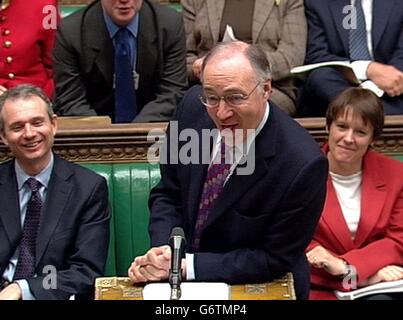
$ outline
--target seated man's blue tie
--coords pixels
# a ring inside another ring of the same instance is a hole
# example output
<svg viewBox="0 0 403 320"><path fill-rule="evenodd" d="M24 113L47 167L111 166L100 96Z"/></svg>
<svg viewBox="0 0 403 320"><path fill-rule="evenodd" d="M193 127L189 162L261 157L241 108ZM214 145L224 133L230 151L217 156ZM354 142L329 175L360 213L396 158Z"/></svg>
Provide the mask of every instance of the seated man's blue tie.
<svg viewBox="0 0 403 320"><path fill-rule="evenodd" d="M355 4L356 14L356 28L351 28L349 34L349 41L350 59L351 61L362 60L372 60L369 51L367 43L367 34L364 14L363 9L361 4L361 0L356 0Z"/></svg>
<svg viewBox="0 0 403 320"><path fill-rule="evenodd" d="M33 178L29 178L26 182L32 192L31 197L27 205L25 221L23 227L22 237L19 248L19 255L14 276L14 280L30 278L34 276L35 272L36 257L35 253L36 249L36 241L39 229L41 212L43 205L39 190L42 184L37 180Z"/></svg>
<svg viewBox="0 0 403 320"><path fill-rule="evenodd" d="M129 30L126 28L122 28L115 34L115 116L114 123L128 123L133 121L137 113L137 105L133 74L133 70L130 57L129 44Z"/></svg>

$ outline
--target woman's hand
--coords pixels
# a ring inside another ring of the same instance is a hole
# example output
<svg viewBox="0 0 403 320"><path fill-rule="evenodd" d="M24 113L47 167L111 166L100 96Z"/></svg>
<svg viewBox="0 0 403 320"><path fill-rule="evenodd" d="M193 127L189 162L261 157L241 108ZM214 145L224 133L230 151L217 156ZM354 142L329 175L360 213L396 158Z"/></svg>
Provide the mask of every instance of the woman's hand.
<svg viewBox="0 0 403 320"><path fill-rule="evenodd" d="M330 274L334 276L339 276L344 274L346 269L346 264L344 260L333 255L327 250L321 246L317 246L311 250L306 254L308 261L312 266L316 268L323 269Z"/></svg>
<svg viewBox="0 0 403 320"><path fill-rule="evenodd" d="M403 267L394 265L388 265L379 270L373 275L370 277L364 282L359 285L362 286L366 286L374 284L381 282L394 281L403 279Z"/></svg>

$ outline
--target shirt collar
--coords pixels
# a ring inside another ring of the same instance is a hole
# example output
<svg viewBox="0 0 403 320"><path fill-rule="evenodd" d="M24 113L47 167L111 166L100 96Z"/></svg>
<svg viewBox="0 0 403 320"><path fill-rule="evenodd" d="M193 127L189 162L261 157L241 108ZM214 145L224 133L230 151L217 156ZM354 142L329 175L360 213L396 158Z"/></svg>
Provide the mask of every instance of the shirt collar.
<svg viewBox="0 0 403 320"><path fill-rule="evenodd" d="M104 21L105 21L110 37L113 39L114 37L121 27L121 26L118 25L114 23L110 16L103 10ZM138 33L139 21L139 14L137 13L131 21L126 27L135 38L137 38Z"/></svg>
<svg viewBox="0 0 403 320"><path fill-rule="evenodd" d="M31 177L35 178L37 180L47 189L53 167L54 161L54 157L52 152L51 154L51 158L49 162L45 168L38 174L34 176L29 175L22 169L17 160L15 160L15 169L18 187L19 192L23 187L26 181Z"/></svg>

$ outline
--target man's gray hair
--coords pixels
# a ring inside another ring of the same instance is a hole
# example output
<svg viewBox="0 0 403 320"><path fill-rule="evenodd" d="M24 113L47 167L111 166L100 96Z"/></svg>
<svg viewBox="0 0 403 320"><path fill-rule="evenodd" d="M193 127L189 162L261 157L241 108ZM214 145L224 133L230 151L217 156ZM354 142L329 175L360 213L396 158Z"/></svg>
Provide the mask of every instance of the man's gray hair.
<svg viewBox="0 0 403 320"><path fill-rule="evenodd" d="M240 41L236 41L232 42L223 42L219 43L212 49L208 53L203 61L202 68L202 75L207 64L211 59L221 55L224 58L240 52L248 59L255 73L256 79L259 82L264 82L271 78L271 74L270 63L261 47L258 45L250 45L244 42Z"/></svg>
<svg viewBox="0 0 403 320"><path fill-rule="evenodd" d="M23 84L7 90L4 94L0 96L0 131L4 131L4 120L2 116L2 111L3 107L7 101L27 100L33 97L38 97L46 104L48 116L51 120L54 114L52 104L50 100L46 95L41 88L34 86L30 84Z"/></svg>

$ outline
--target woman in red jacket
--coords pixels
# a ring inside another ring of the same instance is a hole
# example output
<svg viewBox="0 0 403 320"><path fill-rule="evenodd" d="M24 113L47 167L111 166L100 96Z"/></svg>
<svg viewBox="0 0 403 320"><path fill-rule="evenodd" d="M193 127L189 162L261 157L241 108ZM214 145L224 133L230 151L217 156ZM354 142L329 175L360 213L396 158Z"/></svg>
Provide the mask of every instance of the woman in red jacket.
<svg viewBox="0 0 403 320"><path fill-rule="evenodd" d="M348 291L380 282L403 279L403 163L371 150L370 146L382 131L384 120L383 108L379 99L369 91L361 88L352 88L341 93L329 106L326 122L329 135L328 142L323 149L329 161L329 173L327 185L327 195L324 209L312 241L307 249L307 258L312 267L310 299L335 299L334 290ZM372 298L396 299L400 294L389 294Z"/></svg>
<svg viewBox="0 0 403 320"><path fill-rule="evenodd" d="M57 9L57 0L37 0L33 1L19 0L2 0L0 8L0 95L6 90L19 84L28 83L35 85L43 89L49 98L53 98L54 90L52 59L52 53L54 45L57 21L59 17Z"/></svg>

